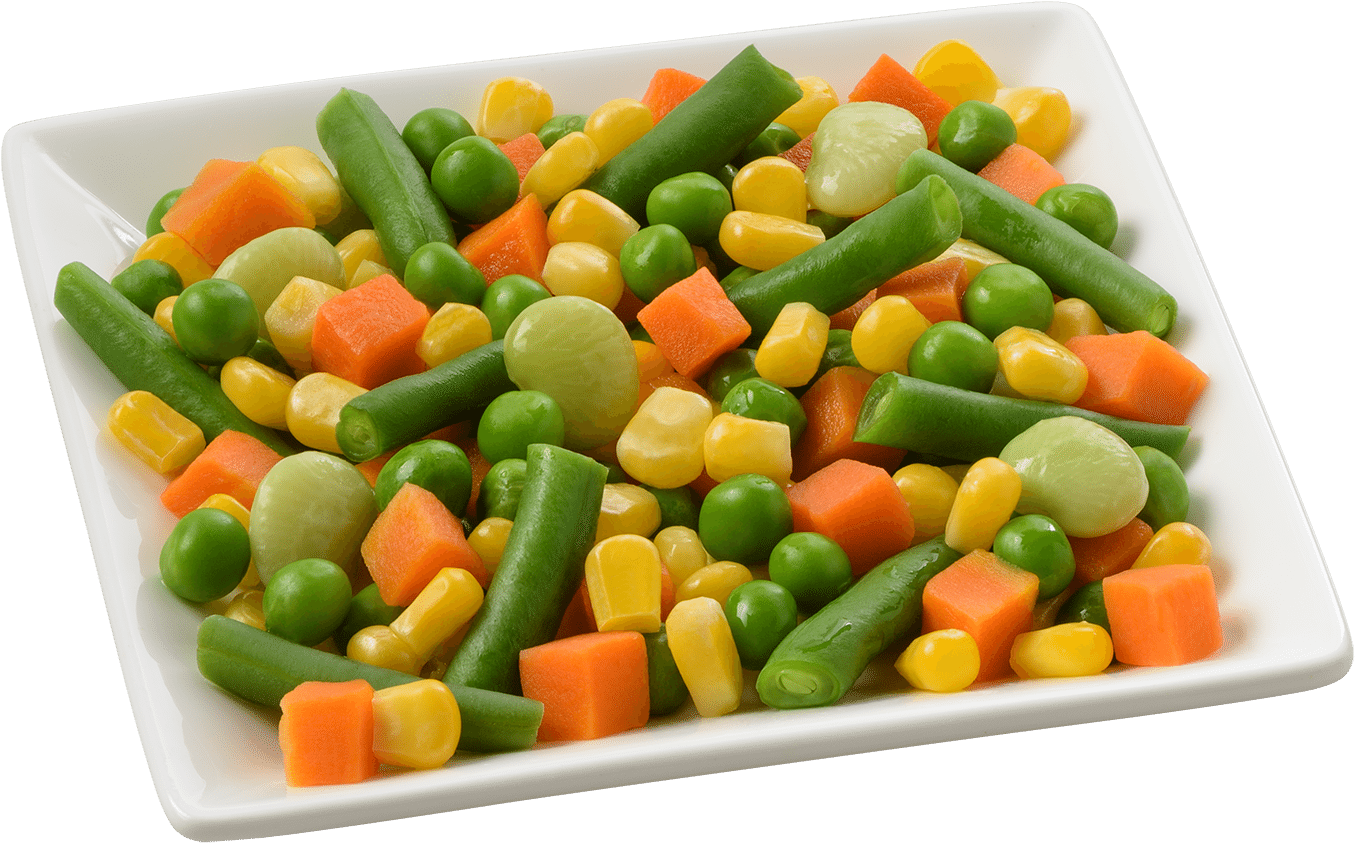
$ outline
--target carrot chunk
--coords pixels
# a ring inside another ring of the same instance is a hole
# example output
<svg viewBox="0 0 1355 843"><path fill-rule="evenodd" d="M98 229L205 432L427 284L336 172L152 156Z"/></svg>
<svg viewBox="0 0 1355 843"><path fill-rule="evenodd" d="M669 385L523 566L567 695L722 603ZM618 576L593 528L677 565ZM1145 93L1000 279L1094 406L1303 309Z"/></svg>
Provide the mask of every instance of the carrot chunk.
<svg viewBox="0 0 1355 843"><path fill-rule="evenodd" d="M863 312L877 299L879 294L877 290L871 290L855 303L834 314L830 315L829 329L838 329L851 330Z"/></svg>
<svg viewBox="0 0 1355 843"><path fill-rule="evenodd" d="M505 275L521 274L540 282L550 244L547 235L547 216L539 200L533 192L521 198L505 212L462 238L457 247L463 256L482 273L487 285Z"/></svg>
<svg viewBox="0 0 1355 843"><path fill-rule="evenodd" d="M864 397L877 376L863 368L842 366L831 369L814 381L801 397L801 405L806 415L806 426L792 453L792 479L798 481L838 460L847 458L877 466L891 472L897 469L906 453L903 449L854 441L853 436Z"/></svg>
<svg viewBox="0 0 1355 843"><path fill-rule="evenodd" d="M418 342L430 317L427 306L413 297L393 275L383 274L323 302L317 310L312 339L312 363L316 370L330 373L365 389L371 389L396 378L424 371L427 367L417 352Z"/></svg>
<svg viewBox="0 0 1355 843"><path fill-rule="evenodd" d="M881 55L860 79L847 98L849 102L870 101L886 102L903 108L916 115L926 129L929 146L936 142L940 123L953 106L929 88L909 71L888 55Z"/></svg>
<svg viewBox="0 0 1355 843"><path fill-rule="evenodd" d="M903 272L883 283L877 290L878 296L900 295L908 299L927 320L933 324L943 321L964 321L962 306L963 297L971 278L964 260L958 256L939 260L926 262Z"/></svg>
<svg viewBox="0 0 1355 843"><path fill-rule="evenodd" d="M517 170L520 183L531 167L544 152L545 148L538 135L529 132L521 135L514 139L498 144L498 148L506 154Z"/></svg>
<svg viewBox="0 0 1355 843"><path fill-rule="evenodd" d="M372 686L363 679L340 682L307 681L299 684L280 699L279 742L282 750L286 783L292 787L358 783L378 773L379 765L373 746L375 727Z"/></svg>
<svg viewBox="0 0 1355 843"><path fill-rule="evenodd" d="M467 540L460 522L432 492L412 483L405 483L395 494L373 523L361 545L361 554L383 601L392 606L408 606L443 567L465 568L484 587L488 582L488 571Z"/></svg>
<svg viewBox="0 0 1355 843"><path fill-rule="evenodd" d="M724 290L707 268L701 267L696 273L668 287L637 313L637 318L675 370L688 378L697 379L722 355L736 348L751 335L751 326L725 294Z"/></svg>
<svg viewBox="0 0 1355 843"><path fill-rule="evenodd" d="M914 535L914 524L908 503L888 472L880 467L849 459L840 459L791 486L787 493L791 506L794 528L798 532L816 532L835 540L848 555L854 575L859 576L888 558L908 548Z"/></svg>
<svg viewBox="0 0 1355 843"><path fill-rule="evenodd" d="M1128 333L1071 337L1065 346L1087 365L1088 383L1076 405L1081 408L1132 420L1183 425L1209 382L1208 376L1170 344L1146 331L1135 331Z"/></svg>
<svg viewBox="0 0 1355 843"><path fill-rule="evenodd" d="M655 124L670 112L670 111L704 84L704 78L673 68L661 68L655 71L640 101L649 107Z"/></svg>
<svg viewBox="0 0 1355 843"><path fill-rule="evenodd" d="M1064 177L1047 161L1032 149L1015 143L1008 146L977 172L979 176L1005 189L1028 203L1034 204L1046 190L1065 183Z"/></svg>
<svg viewBox="0 0 1355 843"><path fill-rule="evenodd" d="M236 249L253 239L276 229L287 227L315 227L315 217L303 201L292 194L255 162L240 162L213 158L205 164L162 219L162 227L183 239L212 266L217 266Z"/></svg>
<svg viewBox="0 0 1355 843"><path fill-rule="evenodd" d="M643 726L649 721L648 661L644 636L635 631L587 632L522 650L519 656L519 667L523 696L543 702L544 712L538 736L541 741L586 740L608 736Z"/></svg>
<svg viewBox="0 0 1355 843"><path fill-rule="evenodd" d="M267 473L281 458L277 452L248 434L228 429L217 435L205 448L161 493L161 503L178 518L196 508L212 495L218 493L230 495L247 508L251 506L259 484Z"/></svg>
<svg viewBox="0 0 1355 843"><path fill-rule="evenodd" d="M1222 647L1223 635L1212 570L1206 565L1183 564L1131 569L1108 577L1103 582L1103 592L1116 658L1124 664L1162 666L1183 664L1207 657Z"/></svg>
<svg viewBox="0 0 1355 843"><path fill-rule="evenodd" d="M1038 575L1011 565L989 551L975 549L929 580L923 591L922 633L943 629L960 629L969 633L978 645L980 653L979 681L1001 678L1011 673L1009 655L1016 636L1031 629L1039 584Z"/></svg>
<svg viewBox="0 0 1355 843"><path fill-rule="evenodd" d="M785 158L793 163L803 171L806 171L812 156L812 146L814 133L811 132L790 148L780 153L780 157Z"/></svg>
<svg viewBox="0 0 1355 843"><path fill-rule="evenodd" d="M1137 517L1121 528L1098 537L1069 537L1075 561L1075 573L1070 587L1077 588L1129 569L1152 536L1154 531L1147 523Z"/></svg>

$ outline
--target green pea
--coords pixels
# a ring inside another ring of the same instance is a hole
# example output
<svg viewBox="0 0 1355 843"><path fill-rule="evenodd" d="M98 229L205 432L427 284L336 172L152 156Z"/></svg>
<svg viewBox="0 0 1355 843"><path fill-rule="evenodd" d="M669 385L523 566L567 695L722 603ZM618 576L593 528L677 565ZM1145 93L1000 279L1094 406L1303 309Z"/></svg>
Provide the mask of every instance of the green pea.
<svg viewBox="0 0 1355 843"><path fill-rule="evenodd" d="M464 515L470 497L472 485L472 471L468 457L460 447L452 443L436 439L427 439L414 442L398 450L382 467L378 474L374 488L377 507L384 509L402 485L412 483L433 493L449 511L458 516Z"/></svg>
<svg viewBox="0 0 1355 843"><path fill-rule="evenodd" d="M259 338L260 321L254 301L244 288L233 282L210 277L190 285L179 294L172 310L172 322L178 343L190 358L200 363L221 364L234 357L247 354Z"/></svg>
<svg viewBox="0 0 1355 843"><path fill-rule="evenodd" d="M645 485L643 487L655 496L660 508L660 530L670 526L684 526L695 530L698 525L698 506L690 485L667 489L662 489ZM619 482L608 479L608 482Z"/></svg>
<svg viewBox="0 0 1355 843"><path fill-rule="evenodd" d="M705 388L712 401L721 403L732 387L743 380L758 376L754 364L756 350L751 348L737 348L726 353L718 358L707 373Z"/></svg>
<svg viewBox="0 0 1355 843"><path fill-rule="evenodd" d="M1001 152L1017 140L1017 131L1014 121L1008 113L998 106L978 100L969 100L958 104L946 114L939 125L937 140L940 152L947 159L972 172L980 170Z"/></svg>
<svg viewBox="0 0 1355 843"><path fill-rule="evenodd" d="M743 668L757 670L764 666L774 649L798 623L797 601L788 589L772 581L756 579L737 586L730 594L725 603L725 613Z"/></svg>
<svg viewBox="0 0 1355 843"><path fill-rule="evenodd" d="M352 597L351 583L339 565L324 559L308 558L294 561L282 567L269 581L263 594L263 610L266 630L287 640L307 646L319 644L338 630L348 613Z"/></svg>
<svg viewBox="0 0 1355 843"><path fill-rule="evenodd" d="M1053 318L1053 295L1047 284L1031 269L1012 263L998 263L986 267L976 275L966 289L962 302L964 319L991 340L1010 327L1021 326L1042 331L1048 327Z"/></svg>
<svg viewBox="0 0 1355 843"><path fill-rule="evenodd" d="M472 224L485 223L506 211L517 201L520 184L520 179L516 166L492 140L472 135L453 142L438 154L431 169L430 178L434 190L455 219Z"/></svg>
<svg viewBox="0 0 1355 843"><path fill-rule="evenodd" d="M484 296L486 287L484 275L452 245L442 241L432 241L416 249L408 259L403 280L404 287L417 299L434 311L450 301L479 307Z"/></svg>
<svg viewBox="0 0 1355 843"><path fill-rule="evenodd" d="M1113 201L1104 191L1092 185L1079 183L1069 183L1050 188L1038 197L1035 207L1066 223L1103 248L1110 249L1118 231L1118 214Z"/></svg>
<svg viewBox="0 0 1355 843"><path fill-rule="evenodd" d="M722 220L733 208L730 192L715 176L702 172L691 172L671 177L661 182L651 190L646 203L646 217L649 224L669 224L679 229L691 244L705 244L716 240Z"/></svg>
<svg viewBox="0 0 1355 843"><path fill-rule="evenodd" d="M850 561L846 553L836 541L820 533L806 532L793 532L782 539L774 548L769 559L768 575L770 580L787 588L794 596L800 612L806 615L812 614L836 598L850 587L853 577Z"/></svg>
<svg viewBox="0 0 1355 843"><path fill-rule="evenodd" d="M719 280L722 287L727 290L746 279L756 275L758 272L750 267L740 265L734 267Z"/></svg>
<svg viewBox="0 0 1355 843"><path fill-rule="evenodd" d="M795 146L801 139L798 133L790 127L780 123L772 122L734 158L735 165L742 166L761 157L775 156Z"/></svg>
<svg viewBox="0 0 1355 843"><path fill-rule="evenodd" d="M647 226L629 237L622 247L619 258L621 271L626 284L642 301L650 302L664 289L696 272L697 266L693 250L685 235L677 227L664 223Z"/></svg>
<svg viewBox="0 0 1355 843"><path fill-rule="evenodd" d="M150 211L145 227L146 237L151 237L164 231L161 221L164 215L174 204L182 193L184 188L177 188L167 192L159 198Z"/></svg>
<svg viewBox="0 0 1355 843"><path fill-rule="evenodd" d="M908 375L927 381L983 393L990 392L998 372L998 351L993 342L976 328L966 323L948 320L936 323L925 330L914 343L908 357Z"/></svg>
<svg viewBox="0 0 1355 843"><path fill-rule="evenodd" d="M698 516L698 534L706 550L716 559L748 565L766 561L775 545L793 529L793 522L789 500L784 489L770 478L756 474L742 474L721 482L708 493L702 503Z"/></svg>
<svg viewBox="0 0 1355 843"><path fill-rule="evenodd" d="M163 261L148 258L135 261L112 278L110 284L147 315L154 315L157 306L162 300L179 294L183 289L181 276L173 266Z"/></svg>
<svg viewBox="0 0 1355 843"><path fill-rule="evenodd" d="M666 627L662 625L656 633L643 633L646 643L650 696L650 714L655 717L673 713L685 703L690 695L673 658L668 642Z"/></svg>
<svg viewBox="0 0 1355 843"><path fill-rule="evenodd" d="M1010 564L1039 576L1039 599L1043 600L1061 593L1071 582L1075 573L1075 562L1071 545L1063 530L1052 518L1038 514L1026 514L1010 520L997 531L992 548L994 553Z"/></svg>
<svg viewBox="0 0 1355 843"><path fill-rule="evenodd" d="M564 136L572 132L583 131L588 115L580 114L557 114L548 119L539 129L536 133L543 146L547 149Z"/></svg>
<svg viewBox="0 0 1355 843"><path fill-rule="evenodd" d="M564 416L559 404L546 393L534 390L517 390L504 393L492 400L482 413L477 430L477 441L482 454L491 464L510 458L526 459L528 445L541 443L563 446L565 427Z"/></svg>
<svg viewBox="0 0 1355 843"><path fill-rule="evenodd" d="M1143 464L1148 483L1148 498L1138 516L1152 527L1155 532L1166 524L1187 520L1190 501L1189 489L1182 469L1170 456L1151 446L1139 446L1132 448Z"/></svg>
<svg viewBox="0 0 1355 843"><path fill-rule="evenodd" d="M528 276L517 274L510 274L499 277L485 289L480 306L491 324L492 339L502 339L515 318L530 305L550 297L551 293L546 287Z"/></svg>
<svg viewBox="0 0 1355 843"><path fill-rule="evenodd" d="M815 208L808 211L806 220L809 224L814 225L822 230L826 240L842 232L854 219L836 215Z"/></svg>
<svg viewBox="0 0 1355 843"><path fill-rule="evenodd" d="M1077 589L1064 603L1060 608L1056 618L1057 623L1087 622L1097 624L1109 632L1110 628L1104 601L1103 581L1098 580L1086 584Z"/></svg>
<svg viewBox="0 0 1355 843"><path fill-rule="evenodd" d="M272 342L261 336L251 348L247 355L248 357L290 377L295 377L295 373L291 366Z"/></svg>
<svg viewBox="0 0 1355 843"><path fill-rule="evenodd" d="M790 428L791 444L795 444L803 433L807 423L806 415L798 399L786 389L762 377L749 377L732 386L721 401L720 410L747 418L784 423Z"/></svg>
<svg viewBox="0 0 1355 843"><path fill-rule="evenodd" d="M638 340L652 343L653 339L647 329L637 320L627 327L627 334L634 340Z"/></svg>
<svg viewBox="0 0 1355 843"><path fill-rule="evenodd" d="M417 112L409 119L401 133L402 138L426 172L430 171L439 154L452 143L475 134L474 128L466 118L452 109L440 107L430 107Z"/></svg>
<svg viewBox="0 0 1355 843"><path fill-rule="evenodd" d="M334 643L341 653L345 651L349 640L357 632L369 626L380 625L390 625L403 611L402 607L388 605L382 599L377 585L373 583L366 586L353 596L343 622L333 634Z"/></svg>
<svg viewBox="0 0 1355 843"><path fill-rule="evenodd" d="M515 518L526 476L526 463L525 459L509 458L493 464L484 477L481 484L477 507L480 518L501 517L511 521Z"/></svg>
<svg viewBox="0 0 1355 843"><path fill-rule="evenodd" d="M161 548L159 563L162 580L171 591L182 599L196 603L204 603L224 597L236 588L247 572L251 554L248 532L238 519L224 510L206 507L190 511L177 522Z"/></svg>
<svg viewBox="0 0 1355 843"><path fill-rule="evenodd" d="M817 372L815 376L815 380L831 369L843 366L859 367L859 363L851 347L851 329L831 328L828 332L828 341Z"/></svg>

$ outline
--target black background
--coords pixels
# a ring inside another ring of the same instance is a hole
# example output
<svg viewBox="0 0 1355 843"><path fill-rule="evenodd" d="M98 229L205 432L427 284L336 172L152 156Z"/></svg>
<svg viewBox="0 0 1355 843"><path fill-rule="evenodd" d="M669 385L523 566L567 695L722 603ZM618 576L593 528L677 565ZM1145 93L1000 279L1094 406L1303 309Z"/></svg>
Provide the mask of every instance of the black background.
<svg viewBox="0 0 1355 843"><path fill-rule="evenodd" d="M1339 587L1350 587L1336 513L1348 508L1348 416L1334 390L1347 390L1347 247L1327 225L1327 193L1348 189L1348 178L1328 167L1349 155L1320 98L1331 77L1288 38L1302 27L1271 19L1203 20L1189 29L1173 15L1134 4L1115 4L1114 12L1092 7L1143 113L1266 403ZM972 829L992 817L1058 835L1062 821L1096 812L1134 822L1135 808L1200 793L1234 794L1305 778L1309 761L1350 747L1350 728L1341 716L1351 691L1348 682L1313 693L1184 713L969 741L487 808L353 831L328 832L317 839L355 838L360 834L500 834L520 828L621 829L634 809L645 829L688 828L687 834L742 834L732 821L746 819L753 834L828 828L851 835L888 816L885 834L926 827L918 821L941 805L961 811L949 821ZM650 12L627 7L584 24L556 18L527 34L520 19L471 25L462 6L442 31L419 20L433 7L381 19L381 25L311 38L291 15L265 11L205 38L182 18L163 31L129 28L41 47L57 80L78 56L88 58L78 75L44 89L29 88L35 67L10 61L9 124L71 111L359 72L828 20L820 11L787 12L773 3L756 16L687 8ZM46 677L45 687L11 686L21 718L37 718L38 744L24 750L20 765L38 759L37 789L79 809L96 799L108 819L152 840L174 836L155 801L115 658L82 531L69 528L80 517L31 331L18 328L16 371L28 371L30 409L13 415L8 429L42 488L43 507L58 514L51 532L30 549L13 545L15 572L69 567L77 576L33 576L43 591L25 595L27 576L11 582L11 614L27 606L29 656L9 647L9 658L26 661L16 675ZM851 18L912 10L849 7ZM1203 821L1241 805L1210 800ZM276 46L258 35L268 18L277 20ZM12 517L25 519L30 502L9 503ZM469 37L482 26L501 37ZM71 633L50 638L53 621ZM1340 156L1317 161L1316 149Z"/></svg>

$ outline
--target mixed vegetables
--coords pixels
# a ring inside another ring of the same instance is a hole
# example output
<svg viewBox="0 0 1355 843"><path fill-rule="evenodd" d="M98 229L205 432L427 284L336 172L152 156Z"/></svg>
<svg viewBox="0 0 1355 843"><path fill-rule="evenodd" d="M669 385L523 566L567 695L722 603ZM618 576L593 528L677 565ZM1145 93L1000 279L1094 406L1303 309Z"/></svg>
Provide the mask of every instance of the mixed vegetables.
<svg viewBox="0 0 1355 843"><path fill-rule="evenodd" d="M1206 535L1192 523L1180 456L1207 376L1169 344L1176 299L1110 250L1119 225L1113 199L1092 185L1066 183L1054 164L1068 134L1072 108L1056 88L1007 87L967 43L946 40L908 69L881 55L844 99L820 77L794 78L748 46L708 80L675 68L657 69L644 96L607 101L590 114L559 114L539 82L508 76L486 86L475 119L432 105L398 128L369 95L343 88L316 117L321 151L278 146L250 162L214 160L151 209L145 243L111 282L78 262L60 270L55 305L128 390L109 411L111 433L168 480L161 501L178 520L160 554L160 576L173 595L208 608L196 642L202 676L248 701L281 708L280 741L290 786L362 781L385 766L438 768L460 752L497 752L616 734L691 706L703 718L736 712L750 680L762 704L783 710L836 703L884 652L910 687L956 693L978 681L1098 674L1112 663L1172 665L1207 657L1223 643Z"/></svg>

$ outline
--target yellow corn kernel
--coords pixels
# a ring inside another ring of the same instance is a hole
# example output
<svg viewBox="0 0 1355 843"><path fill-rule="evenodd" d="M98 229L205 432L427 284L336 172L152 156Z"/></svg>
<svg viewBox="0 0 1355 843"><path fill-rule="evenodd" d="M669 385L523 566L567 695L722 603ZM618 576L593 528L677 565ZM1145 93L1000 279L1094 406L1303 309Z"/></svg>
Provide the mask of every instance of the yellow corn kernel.
<svg viewBox="0 0 1355 843"><path fill-rule="evenodd" d="M1106 327L1093 307L1084 300L1076 298L1065 298L1054 302L1054 315L1045 333L1052 339L1061 344L1066 344L1067 340L1075 336L1104 335L1108 333Z"/></svg>
<svg viewBox="0 0 1355 843"><path fill-rule="evenodd" d="M970 466L959 486L947 521L944 535L946 544L961 554L980 549L986 550L990 548L998 530L1010 519L1021 494L1021 479L1013 467L995 457L984 457Z"/></svg>
<svg viewBox="0 0 1355 843"><path fill-rule="evenodd" d="M540 84L522 77L508 76L492 80L484 90L478 107L475 125L476 134L489 139L497 144L512 140L524 134L537 131L554 114L552 97Z"/></svg>
<svg viewBox="0 0 1355 843"><path fill-rule="evenodd" d="M980 653L975 639L967 632L957 629L940 629L921 635L913 640L895 662L895 668L908 683L919 690L943 693L952 693L966 689L976 680L980 667Z"/></svg>
<svg viewBox="0 0 1355 843"><path fill-rule="evenodd" d="M421 664L431 656L438 646L467 623L483 603L484 591L471 573L465 569L447 567L441 569L389 626L393 633L402 638L419 658Z"/></svg>
<svg viewBox="0 0 1355 843"><path fill-rule="evenodd" d="M503 554L513 522L503 517L491 516L480 521L467 537L468 542L484 564L487 571L491 577L497 569Z"/></svg>
<svg viewBox="0 0 1355 843"><path fill-rule="evenodd" d="M107 415L107 426L111 434L142 462L160 474L170 474L186 466L204 450L206 444L204 435L200 427L177 411L162 399L148 391L134 390L123 395L114 401Z"/></svg>
<svg viewBox="0 0 1355 843"><path fill-rule="evenodd" d="M801 99L780 114L774 121L792 129L802 138L817 130L819 123L825 114L840 104L838 95L829 83L820 77L808 76L795 78L802 92Z"/></svg>
<svg viewBox="0 0 1355 843"><path fill-rule="evenodd" d="M1098 625L1084 621L1065 623L1016 635L1009 657L1009 663L1019 678L1067 677L1086 676L1101 673L1110 665L1114 655L1112 640L1107 630Z"/></svg>
<svg viewBox="0 0 1355 843"><path fill-rule="evenodd" d="M1141 568L1177 564L1208 564L1212 557L1212 544L1202 529L1188 522L1172 522L1158 529L1140 552L1132 567Z"/></svg>
<svg viewBox="0 0 1355 843"><path fill-rule="evenodd" d="M959 482L942 468L922 463L914 463L902 467L893 475L893 479L908 503L915 530L913 543L917 544L942 534L959 487Z"/></svg>
<svg viewBox="0 0 1355 843"><path fill-rule="evenodd" d="M360 229L352 232L341 239L335 246L343 263L348 288L354 287L353 279L363 261L369 261L384 266L388 263L374 229Z"/></svg>
<svg viewBox="0 0 1355 843"><path fill-rule="evenodd" d="M754 366L759 376L785 388L798 387L809 383L817 372L827 345L830 322L829 316L815 309L810 303L792 302L783 307L757 349L754 360Z"/></svg>
<svg viewBox="0 0 1355 843"><path fill-rule="evenodd" d="M397 671L414 676L418 676L423 662L404 639L385 625L373 625L362 629L352 635L347 644L345 654L349 659L373 666Z"/></svg>
<svg viewBox="0 0 1355 843"><path fill-rule="evenodd" d="M586 119L583 131L594 141L599 153L599 166L607 161L649 131L655 125L650 107L636 99L623 97L611 100L597 107Z"/></svg>
<svg viewBox="0 0 1355 843"><path fill-rule="evenodd" d="M262 606L263 590L258 588L246 588L232 597L223 611L225 616L260 630L265 630L265 624Z"/></svg>
<svg viewBox="0 0 1355 843"><path fill-rule="evenodd" d="M618 257L599 246L585 242L562 242L549 247L542 273L542 282L553 295L570 295L591 299L612 310L618 304L626 287Z"/></svg>
<svg viewBox="0 0 1355 843"><path fill-rule="evenodd" d="M571 132L558 140L538 158L524 176L520 190L521 196L534 192L543 207L550 207L568 193L580 187L600 165L600 156L596 145L591 138L582 132Z"/></svg>
<svg viewBox="0 0 1355 843"><path fill-rule="evenodd" d="M932 323L903 295L886 295L878 298L864 310L851 330L851 348L860 366L876 374L892 371L907 375L907 362L912 345Z"/></svg>
<svg viewBox="0 0 1355 843"><path fill-rule="evenodd" d="M155 234L143 242L133 253L133 261L149 258L160 260L173 266L179 274L183 286L211 277L216 268L199 254L179 235L167 231Z"/></svg>
<svg viewBox="0 0 1355 843"><path fill-rule="evenodd" d="M699 597L707 597L716 600L722 607L734 589L743 584L752 581L753 575L747 566L731 561L715 561L701 567L688 576L676 586L674 598L677 603Z"/></svg>
<svg viewBox="0 0 1355 843"><path fill-rule="evenodd" d="M1064 404L1073 404L1080 398L1087 385L1088 375L1087 366L1076 355L1041 331L1020 326L1015 326L1002 332L994 341L998 354L999 371L1010 388L1023 397Z"/></svg>
<svg viewBox="0 0 1355 843"><path fill-rule="evenodd" d="M991 101L1010 115L1017 128L1017 143L1030 148L1048 160L1052 160L1063 147L1070 133L1072 116L1069 101L1061 90L1049 87L1018 87L999 89Z"/></svg>
<svg viewBox="0 0 1355 843"><path fill-rule="evenodd" d="M578 188L565 193L552 209L547 221L547 239L552 245L565 242L586 242L602 248L618 257L626 241L640 229L639 223L613 202L590 190Z"/></svg>
<svg viewBox="0 0 1355 843"><path fill-rule="evenodd" d="M626 483L609 483L604 486L602 502L594 544L616 535L632 534L649 537L658 530L662 517L657 498L652 492L637 485Z"/></svg>
<svg viewBox="0 0 1355 843"><path fill-rule="evenodd" d="M315 372L300 378L290 392L285 411L287 429L298 442L309 448L335 453L341 453L335 433L340 410L350 399L366 392L364 388L329 373Z"/></svg>
<svg viewBox="0 0 1355 843"><path fill-rule="evenodd" d="M731 193L734 209L777 216L802 223L806 221L808 206L807 188L803 170L787 159L777 156L764 156L746 164L738 170L732 182Z"/></svg>
<svg viewBox="0 0 1355 843"><path fill-rule="evenodd" d="M715 561L705 549L697 532L690 527L679 525L672 525L662 529L654 536L653 541L663 564L668 570L673 583L678 586L699 569Z"/></svg>
<svg viewBox="0 0 1355 843"><path fill-rule="evenodd" d="M372 701L374 720L373 751L380 763L415 769L432 769L443 766L451 759L459 743L461 731L461 719L459 706L452 691L445 683L435 679L422 679L413 682L376 690Z"/></svg>
<svg viewBox="0 0 1355 843"><path fill-rule="evenodd" d="M177 338L173 328L172 319L173 306L178 296L170 296L158 302L153 317L153 321L169 334L169 336L177 342Z"/></svg>
<svg viewBox="0 0 1355 843"><path fill-rule="evenodd" d="M637 356L639 383L647 383L657 377L674 372L674 368L654 343L637 339L632 341Z"/></svg>
<svg viewBox="0 0 1355 843"><path fill-rule="evenodd" d="M732 211L723 218L718 235L719 244L728 256L737 263L759 271L770 269L824 241L823 231L819 227L782 217L748 211Z"/></svg>
<svg viewBox="0 0 1355 843"><path fill-rule="evenodd" d="M214 493L203 501L197 508L212 508L227 512L233 516L248 530L250 523L250 511L234 497L224 493ZM250 589L260 586L260 579L256 568L251 557L245 576L244 576L238 586L243 589Z"/></svg>
<svg viewBox="0 0 1355 843"><path fill-rule="evenodd" d="M289 394L295 383L294 379L252 358L241 356L227 361L221 369L220 378L221 387L227 397L246 417L259 424L281 430L286 430L286 407Z"/></svg>
<svg viewBox="0 0 1355 843"><path fill-rule="evenodd" d="M675 604L665 622L669 646L673 659L699 713L703 717L719 716L737 710L742 697L744 676L736 645L721 603L710 597L697 597Z"/></svg>
<svg viewBox="0 0 1355 843"><path fill-rule="evenodd" d="M371 260L363 260L356 269L352 277L348 279L346 289L351 289L377 277L391 273L390 268Z"/></svg>
<svg viewBox="0 0 1355 843"><path fill-rule="evenodd" d="M472 305L456 302L446 302L436 311L426 324L416 348L416 354L431 368L457 357L492 340L492 330L488 318L483 311Z"/></svg>
<svg viewBox="0 0 1355 843"><path fill-rule="evenodd" d="M585 560L585 581L598 631L619 631L626 630L648 633L658 632L660 625L661 561L657 548L649 539L638 535L624 534L610 537L596 544L589 552Z"/></svg>
<svg viewBox="0 0 1355 843"><path fill-rule="evenodd" d="M704 435L714 416L710 401L697 393L673 387L661 386L645 399L616 440L616 457L623 471L638 482L655 488L666 489L684 486L699 478L705 467Z"/></svg>
<svg viewBox="0 0 1355 843"><path fill-rule="evenodd" d="M283 146L270 148L260 155L256 163L305 204L314 216L317 225L324 225L334 220L342 208L342 192L338 181L320 157L310 150L297 146Z"/></svg>
<svg viewBox="0 0 1355 843"><path fill-rule="evenodd" d="M998 78L992 69L969 44L959 40L947 40L936 44L921 57L915 66L914 75L924 84L953 106L968 100L992 101L1000 85Z"/></svg>
<svg viewBox="0 0 1355 843"><path fill-rule="evenodd" d="M320 305L344 291L331 285L302 276L296 276L287 283L266 310L264 316L265 328L274 346L298 376L303 376L312 372L311 343L316 315Z"/></svg>
<svg viewBox="0 0 1355 843"><path fill-rule="evenodd" d="M749 473L761 474L784 486L789 482L792 465L790 431L784 423L744 417L731 413L720 413L713 418L703 437L703 449L706 472L717 482L722 482L740 474Z"/></svg>
<svg viewBox="0 0 1355 843"><path fill-rule="evenodd" d="M960 238L934 260L939 261L957 257L964 261L967 278L972 278L988 266L999 263L1009 263L1009 260L996 252L972 241Z"/></svg>

